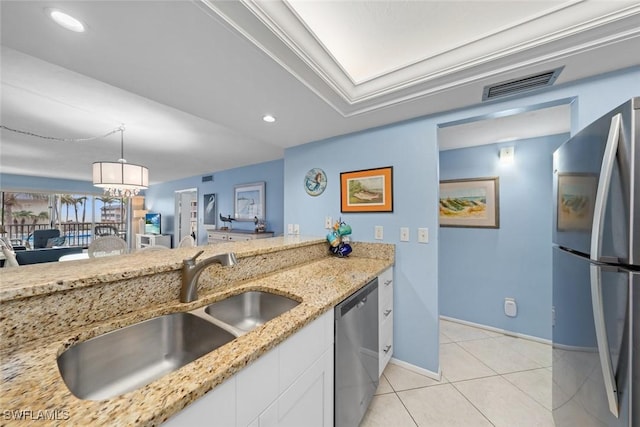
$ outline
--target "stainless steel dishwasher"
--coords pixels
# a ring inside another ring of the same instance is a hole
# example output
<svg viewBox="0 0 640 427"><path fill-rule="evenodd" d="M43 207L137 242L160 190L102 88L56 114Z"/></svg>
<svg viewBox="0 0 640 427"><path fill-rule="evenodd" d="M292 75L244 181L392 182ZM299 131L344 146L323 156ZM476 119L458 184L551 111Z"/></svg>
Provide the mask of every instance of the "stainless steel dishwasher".
<svg viewBox="0 0 640 427"><path fill-rule="evenodd" d="M361 421L379 384L378 367L378 282L376 278L335 307L335 343L334 364L335 368L334 389L334 427L357 427Z"/></svg>

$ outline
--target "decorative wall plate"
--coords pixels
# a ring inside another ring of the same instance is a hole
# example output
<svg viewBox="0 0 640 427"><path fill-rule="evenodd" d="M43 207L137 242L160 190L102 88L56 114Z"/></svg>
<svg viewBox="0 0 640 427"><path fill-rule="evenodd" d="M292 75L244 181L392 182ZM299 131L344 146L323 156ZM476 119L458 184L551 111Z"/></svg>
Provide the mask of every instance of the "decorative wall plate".
<svg viewBox="0 0 640 427"><path fill-rule="evenodd" d="M323 193L326 187L327 183L327 178L325 173L322 169L318 168L314 168L309 170L305 176L304 181L304 186L305 190L309 195L313 196L317 196Z"/></svg>

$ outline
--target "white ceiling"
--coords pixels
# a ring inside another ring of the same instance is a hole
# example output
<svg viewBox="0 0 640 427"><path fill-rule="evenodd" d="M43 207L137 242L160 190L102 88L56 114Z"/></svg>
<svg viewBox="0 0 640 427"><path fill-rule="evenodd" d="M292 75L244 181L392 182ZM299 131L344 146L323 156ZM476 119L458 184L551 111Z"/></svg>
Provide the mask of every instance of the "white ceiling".
<svg viewBox="0 0 640 427"><path fill-rule="evenodd" d="M640 39L640 1L399 1L203 1L0 1L2 57L1 125L39 134L70 139L102 135L124 123L125 156L130 162L148 165L152 184L282 158L286 147L421 116L481 103L483 86L564 66L556 85L639 64ZM0 165L4 173L89 180L92 161L118 159L119 135L82 143L51 141L2 130ZM57 7L81 19L89 29L80 35L58 27L45 14L46 7ZM498 140L487 133L497 130L504 133L511 120L481 124L483 139ZM267 124L260 119L266 112L277 116L277 123ZM462 130L477 135L466 123Z"/></svg>
<svg viewBox="0 0 640 427"><path fill-rule="evenodd" d="M471 117L458 122L441 124L438 129L438 137L439 149L442 151L496 143L504 143L518 140L534 138L543 136L569 133L571 129L571 103L560 103L562 104L535 108L519 109L515 111L504 111L491 115L480 117Z"/></svg>

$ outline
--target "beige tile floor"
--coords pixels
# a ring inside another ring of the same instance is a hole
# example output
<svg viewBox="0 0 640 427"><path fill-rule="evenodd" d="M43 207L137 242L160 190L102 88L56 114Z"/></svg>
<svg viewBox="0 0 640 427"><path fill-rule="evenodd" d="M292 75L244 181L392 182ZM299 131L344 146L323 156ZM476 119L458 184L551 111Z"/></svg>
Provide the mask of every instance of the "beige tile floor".
<svg viewBox="0 0 640 427"><path fill-rule="evenodd" d="M386 368L370 407L362 422L360 427L383 427L462 426L466 427L495 426L541 427L554 425L551 414L551 346L524 339L509 336L441 319L440 326L440 361L443 376L440 382L390 363Z"/></svg>

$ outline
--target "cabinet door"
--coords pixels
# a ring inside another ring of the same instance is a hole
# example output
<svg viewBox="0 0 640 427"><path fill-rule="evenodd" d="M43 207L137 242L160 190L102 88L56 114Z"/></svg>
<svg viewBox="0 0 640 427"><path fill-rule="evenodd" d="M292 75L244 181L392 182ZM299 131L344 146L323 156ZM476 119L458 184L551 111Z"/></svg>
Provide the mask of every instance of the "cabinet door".
<svg viewBox="0 0 640 427"><path fill-rule="evenodd" d="M294 335L290 337L279 346L280 354L280 377L279 392L281 393L289 387L295 380L300 375L310 366L329 348L333 348L333 311L329 311Z"/></svg>
<svg viewBox="0 0 640 427"><path fill-rule="evenodd" d="M278 396L278 389L279 371L278 367L279 357L279 349L276 347L246 367L235 376L237 382L236 395L237 426L247 426L267 408Z"/></svg>
<svg viewBox="0 0 640 427"><path fill-rule="evenodd" d="M329 349L310 367L266 410L261 414L259 423L260 427L269 427L273 426L286 427L329 427L333 426L333 350Z"/></svg>
<svg viewBox="0 0 640 427"><path fill-rule="evenodd" d="M203 427L208 426L212 427L225 426L236 426L236 385L235 378L231 378L226 381L167 420L162 427L182 427L186 426L195 427Z"/></svg>

